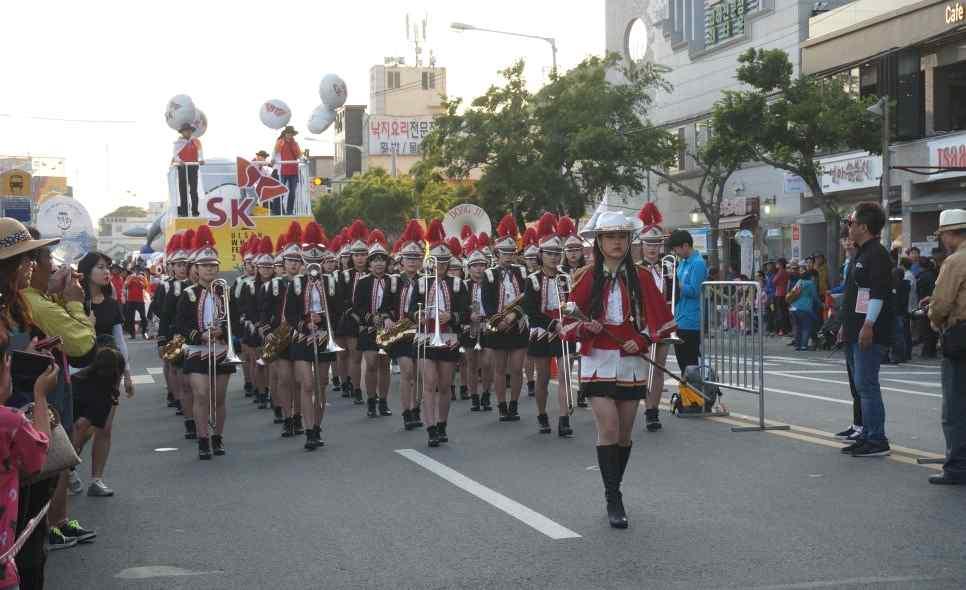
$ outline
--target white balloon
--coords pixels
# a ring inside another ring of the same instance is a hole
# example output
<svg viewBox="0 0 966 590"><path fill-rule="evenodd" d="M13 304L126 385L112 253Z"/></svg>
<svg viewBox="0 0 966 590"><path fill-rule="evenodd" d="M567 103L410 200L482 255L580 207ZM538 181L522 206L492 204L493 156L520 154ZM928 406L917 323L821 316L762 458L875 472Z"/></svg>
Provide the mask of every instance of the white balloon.
<svg viewBox="0 0 966 590"><path fill-rule="evenodd" d="M324 132L334 121L336 117L336 112L324 104L318 106L313 110L308 122L307 126L310 132L314 134L319 134Z"/></svg>
<svg viewBox="0 0 966 590"><path fill-rule="evenodd" d="M287 125L291 119L292 113L290 109L286 103L279 99L270 99L261 106L259 113L260 119L263 124L272 129L280 129Z"/></svg>
<svg viewBox="0 0 966 590"><path fill-rule="evenodd" d="M319 94L323 103L333 110L340 108L345 104L347 93L346 83L338 75L332 74L327 74L322 78L319 88Z"/></svg>
<svg viewBox="0 0 966 590"><path fill-rule="evenodd" d="M196 111L193 101L189 96L181 94L173 97L168 101L165 112L165 119L168 126L176 131L185 124L190 123L195 119Z"/></svg>
<svg viewBox="0 0 966 590"><path fill-rule="evenodd" d="M191 124L196 130L192 133L192 138L199 138L204 135L207 129L207 118L204 112L196 108L196 114Z"/></svg>

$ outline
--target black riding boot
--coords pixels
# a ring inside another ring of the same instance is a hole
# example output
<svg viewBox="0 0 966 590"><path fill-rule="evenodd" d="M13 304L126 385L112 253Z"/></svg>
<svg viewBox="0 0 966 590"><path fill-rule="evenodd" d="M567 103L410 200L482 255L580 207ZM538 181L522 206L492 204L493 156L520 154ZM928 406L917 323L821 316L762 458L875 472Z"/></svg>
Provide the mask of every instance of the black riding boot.
<svg viewBox="0 0 966 590"><path fill-rule="evenodd" d="M367 400L367 416L371 418L377 417L377 409L376 411L377 399L374 397L369 397Z"/></svg>
<svg viewBox="0 0 966 590"><path fill-rule="evenodd" d="M212 456L208 438L198 438L198 451L200 460L210 460Z"/></svg>
<svg viewBox="0 0 966 590"><path fill-rule="evenodd" d="M379 416L391 416L393 412L389 409L387 400L383 398L379 398L378 402L379 410Z"/></svg>
<svg viewBox="0 0 966 590"><path fill-rule="evenodd" d="M258 409L269 409L269 395L267 390L260 394L258 401Z"/></svg>
<svg viewBox="0 0 966 590"><path fill-rule="evenodd" d="M445 422L439 422L436 426L438 439L440 443L448 443L448 437L446 429L448 424Z"/></svg>
<svg viewBox="0 0 966 590"><path fill-rule="evenodd" d="M659 416L659 409L655 408L653 409L645 409L645 424L647 432L654 432L660 430L662 427Z"/></svg>
<svg viewBox="0 0 966 590"><path fill-rule="evenodd" d="M282 408L279 406L274 406L273 409L274 414L274 418L273 422L276 424L280 424L284 422L284 416L283 418Z"/></svg>
<svg viewBox="0 0 966 590"><path fill-rule="evenodd" d="M351 382L351 378L348 377L341 383L342 395L343 398L347 398L351 397L353 390Z"/></svg>
<svg viewBox="0 0 966 590"><path fill-rule="evenodd" d="M185 433L185 438L190 440L197 438L196 424L193 419L186 419L184 423L186 432Z"/></svg>
<svg viewBox="0 0 966 590"><path fill-rule="evenodd" d="M294 429L294 435L302 435L305 431L303 424L302 415L296 414L293 419Z"/></svg>
<svg viewBox="0 0 966 590"><path fill-rule="evenodd" d="M404 424L404 430L408 431L413 429L411 414L411 410L403 409L402 416Z"/></svg>
<svg viewBox="0 0 966 590"><path fill-rule="evenodd" d="M558 436L566 438L573 436L573 430L570 425L570 421L569 416L560 416L558 419Z"/></svg>
<svg viewBox="0 0 966 590"><path fill-rule="evenodd" d="M544 413L537 416L539 425L539 432L542 434L548 434L552 432L552 430L549 424L549 420L548 415Z"/></svg>
<svg viewBox="0 0 966 590"><path fill-rule="evenodd" d="M424 426L421 420L421 409L418 405L412 409L413 428L420 428Z"/></svg>
<svg viewBox="0 0 966 590"><path fill-rule="evenodd" d="M481 397L481 407L482 411L492 411L491 400L491 394L488 392L484 392Z"/></svg>
<svg viewBox="0 0 966 590"><path fill-rule="evenodd" d="M472 394L471 397L471 411L476 412L481 411L480 398L479 394Z"/></svg>
<svg viewBox="0 0 966 590"><path fill-rule="evenodd" d="M624 529L628 527L628 523L622 502L622 496L620 491L621 475L621 463L624 452L619 445L613 445L596 446L599 466L605 490L605 498L610 527Z"/></svg>
<svg viewBox="0 0 966 590"><path fill-rule="evenodd" d="M304 445L304 449L308 451L314 451L317 447L315 437L315 428L309 428L305 430L306 440Z"/></svg>
<svg viewBox="0 0 966 590"><path fill-rule="evenodd" d="M211 436L211 444L212 450L214 455L218 456L222 456L226 454L225 448L223 443L223 439L222 435L215 434Z"/></svg>
<svg viewBox="0 0 966 590"><path fill-rule="evenodd" d="M175 414L181 416L179 415L183 415L183 409L182 405L181 400L176 400L176 404L175 409L176 409Z"/></svg>
<svg viewBox="0 0 966 590"><path fill-rule="evenodd" d="M287 438L294 436L294 419L290 417L283 418L283 428L281 436Z"/></svg>
<svg viewBox="0 0 966 590"><path fill-rule="evenodd" d="M509 415L508 407L506 402L499 402L498 405L499 417L499 421L506 422L510 420Z"/></svg>
<svg viewBox="0 0 966 590"><path fill-rule="evenodd" d="M428 447L439 447L440 441L438 437L437 426L434 425L427 428L428 438Z"/></svg>
<svg viewBox="0 0 966 590"><path fill-rule="evenodd" d="M528 397L534 397L535 395L535 381L529 380L531 381L527 381L526 385L528 392Z"/></svg>
<svg viewBox="0 0 966 590"><path fill-rule="evenodd" d="M456 388L455 384L450 386L451 390L451 401L455 401L457 399L456 394Z"/></svg>
<svg viewBox="0 0 966 590"><path fill-rule="evenodd" d="M361 390L357 388L353 390L353 403L356 405L361 405L364 403Z"/></svg>

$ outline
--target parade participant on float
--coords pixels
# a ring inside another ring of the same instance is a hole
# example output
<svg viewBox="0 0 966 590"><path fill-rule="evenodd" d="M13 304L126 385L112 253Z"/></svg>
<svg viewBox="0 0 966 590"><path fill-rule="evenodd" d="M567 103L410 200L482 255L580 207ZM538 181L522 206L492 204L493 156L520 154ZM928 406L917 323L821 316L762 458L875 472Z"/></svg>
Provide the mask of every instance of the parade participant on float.
<svg viewBox="0 0 966 590"><path fill-rule="evenodd" d="M306 420L305 432L306 436L305 449L311 451L324 445L321 436L321 424L324 414L328 381L329 366L335 359L335 353L325 352L329 336L324 315L328 300L336 296L336 282L333 276L319 272L326 247L326 238L320 226L313 220L306 227L301 248L301 256L306 265L315 265L316 269L309 268L309 273L291 276L284 313L289 325L294 326L289 356L293 360L301 400L300 404Z"/></svg>
<svg viewBox="0 0 966 590"><path fill-rule="evenodd" d="M204 160L201 141L191 136L196 130L190 123L186 123L179 128L180 137L174 142L173 158L171 162L177 169L179 193L178 217L188 217L188 198L190 193L191 216L199 217L198 206L198 181L200 165L204 165Z"/></svg>
<svg viewBox="0 0 966 590"><path fill-rule="evenodd" d="M538 246L537 231L535 227L531 226L526 229L523 238L523 249L522 256L527 276L539 270L541 266L539 260L539 256L540 250ZM528 354L524 364L524 377L526 381L528 397L534 397L535 393L535 366L532 358Z"/></svg>
<svg viewBox="0 0 966 590"><path fill-rule="evenodd" d="M223 295L212 291L211 284L217 277L219 269L218 255L210 229L207 225L199 226L195 239L196 249L194 261L198 274L198 283L184 289L177 303L176 322L179 332L184 334L188 347L184 365L194 396L194 414L197 426L199 459L209 460L213 455L225 455L223 436L225 421L225 397L230 373L234 373L234 366L224 362L227 355L226 339L228 326L226 322L217 318L225 312L223 308L227 293ZM209 442L209 396L214 396L215 415L215 430ZM210 375L212 362L215 368L215 376ZM214 361L209 357L213 351Z"/></svg>
<svg viewBox="0 0 966 590"><path fill-rule="evenodd" d="M362 355L357 346L360 327L352 311L354 291L358 282L367 273L368 249L368 230L362 220L357 219L351 225L347 234L348 241L347 248L351 256L352 267L338 273L340 322L335 334L343 340L336 340L345 350L348 357L348 376L343 388L344 393L347 389L352 393L353 401L356 405L363 405L361 385L362 363Z"/></svg>
<svg viewBox="0 0 966 590"><path fill-rule="evenodd" d="M166 291L165 300L162 307L161 324L164 328L165 338L169 340L178 337L185 340L187 336L179 331L176 323L177 305L184 290L192 284L191 275L194 265L188 260L194 249L195 230L189 229L180 235L180 242L171 257L174 277ZM194 419L194 395L184 368L184 354L179 354L170 364L174 387L174 394L177 402L176 415L184 415L185 438L191 440L197 438L196 423Z"/></svg>
<svg viewBox="0 0 966 590"><path fill-rule="evenodd" d="M453 255L450 260L447 272L448 276L464 279L464 266L462 257L463 253L460 240L454 236L450 236L446 241ZM469 399L467 384L466 367L465 363L466 359L465 354L461 359L457 367L457 372L460 376L460 399L465 400ZM454 375L452 383L450 387L451 397L451 401L456 401L456 376ZM471 235L472 231L467 225L462 233ZM461 331L460 335L461 345L466 333Z"/></svg>
<svg viewBox="0 0 966 590"><path fill-rule="evenodd" d="M352 313L360 328L356 348L364 358L367 405L367 414L370 418L393 415L388 406L388 397L390 381L389 354L379 354L380 348L376 341L377 333L384 331L398 319L396 315L400 290L398 276L386 274L389 256L384 235L380 229L373 229L369 235L368 263L369 273L358 279L353 295Z"/></svg>
<svg viewBox="0 0 966 590"><path fill-rule="evenodd" d="M250 234L248 239L243 243L239 251L243 264L243 273L233 281L231 291L233 334L239 337L241 356L244 362L242 366L244 379L244 396L250 398L254 396L254 366L255 360L254 353L246 343L244 338L248 330L247 306L246 301L255 294L252 289L255 281L256 271L254 260L256 256L255 247L259 241L255 234Z"/></svg>
<svg viewBox="0 0 966 590"><path fill-rule="evenodd" d="M638 216L644 225L639 235L642 242L642 257L640 266L650 273L659 291L667 298L665 286L670 286L670 277L666 277L661 261L666 233L660 224L663 218L655 204L651 202L644 205ZM648 432L655 432L662 428L659 416L659 407L664 385L664 373L651 368L645 405L645 426ZM661 366L665 366L670 346L668 342L657 342L649 353L653 360Z"/></svg>
<svg viewBox="0 0 966 590"><path fill-rule="evenodd" d="M423 228L416 220L410 220L398 242L402 270L399 276L399 285L400 295L397 299L396 313L389 329L395 328L395 323L407 316L415 293L420 268L424 254ZM416 351L414 339L415 333L399 339L386 349L387 354L398 363L400 370L400 401L405 430L411 430L422 426L416 390L416 370L415 361Z"/></svg>
<svg viewBox="0 0 966 590"><path fill-rule="evenodd" d="M295 372L293 355L294 349L290 346L280 354L273 364L277 372L278 389L284 392L278 404L282 406L283 414L287 419L283 421L283 438L304 434L304 425L301 410L302 402L300 394L299 375ZM302 262L302 251L301 244L302 232L299 223L292 220L286 235L286 244L282 253L284 264L284 289L281 296L280 305L276 310L279 318L292 330L296 327L290 320L292 312L286 310L293 288L300 271ZM286 406L291 407L290 412L286 415Z"/></svg>
<svg viewBox="0 0 966 590"><path fill-rule="evenodd" d="M444 231L440 220L436 219L430 223L427 236L430 247L429 255L436 258L436 265L430 275L425 275L417 281L417 292L410 302L409 316L414 321L419 321L417 313L422 303L422 331L425 341L424 355L420 363L423 382L422 404L428 427L428 443L431 448L448 441L447 424L450 401L447 391L460 358L458 336L461 324L466 317L469 307L468 293L461 280L447 275L449 260L453 254L444 238ZM438 331L443 346L434 346L432 341Z"/></svg>
<svg viewBox="0 0 966 590"><path fill-rule="evenodd" d="M488 349L493 370L493 385L497 398L501 422L519 421L518 402L521 389L522 374L529 337L528 328L520 306L525 286L525 269L512 263L517 247L516 241L517 231L516 223L511 214L506 214L497 227L498 237L494 242L500 259L498 265L485 271L483 275L483 293L482 300L485 318L501 313L501 319L497 325L487 320L487 333L483 343ZM507 373L509 373L509 403L507 393ZM514 310L507 308L515 304Z"/></svg>
<svg viewBox="0 0 966 590"><path fill-rule="evenodd" d="M563 250L563 240L557 235L553 213L545 213L537 223L540 269L528 276L523 307L530 324L530 338L527 355L536 368L535 392L540 434L550 434L551 428L546 410L549 388L551 358L559 359L563 356L562 326L559 320L561 306L566 300L566 286L562 293L558 282L559 266ZM558 437L569 437L573 435L569 419L568 391L558 383L557 393L559 414L558 421ZM563 372L564 367L558 367Z"/></svg>
<svg viewBox="0 0 966 590"><path fill-rule="evenodd" d="M254 241L251 248L254 258L256 273L249 288L251 294L243 300L247 328L243 337L243 347L253 360L254 397L264 405L268 405L270 377L270 366L259 362L263 352L264 334L269 328L262 325L259 311L264 297L269 293L266 287L274 278L274 259L271 237L263 236ZM282 419L280 406L273 407L277 412L276 419L279 423Z"/></svg>
<svg viewBox="0 0 966 590"><path fill-rule="evenodd" d="M461 343L465 351L465 379L471 399L471 411L492 411L490 392L493 375L488 356L484 349L482 317L483 312L482 293L483 273L487 266L487 260L480 247L478 237L471 235L463 245L468 277L464 282L468 292L470 305L469 316ZM480 350L475 349L479 342Z"/></svg>
<svg viewBox="0 0 966 590"><path fill-rule="evenodd" d="M604 486L609 521L612 527L625 529L628 525L619 487L631 452L633 426L639 401L646 395L648 366L643 359L651 343L645 332L659 336L672 319L669 307L656 287L650 274L634 265L630 252L631 236L641 230L641 220L626 218L622 213L609 211L594 215L581 234L594 240L594 264L576 273L570 300L580 312L581 320L568 332L580 341L581 358L580 371L581 387L590 398L597 431L597 457Z"/></svg>
<svg viewBox="0 0 966 590"><path fill-rule="evenodd" d="M286 201L283 205L283 215L294 215L294 206L299 185L299 178L298 161L302 156L302 151L295 139L297 131L290 124L284 128L276 142L274 150L273 161L279 169L281 182L289 189Z"/></svg>

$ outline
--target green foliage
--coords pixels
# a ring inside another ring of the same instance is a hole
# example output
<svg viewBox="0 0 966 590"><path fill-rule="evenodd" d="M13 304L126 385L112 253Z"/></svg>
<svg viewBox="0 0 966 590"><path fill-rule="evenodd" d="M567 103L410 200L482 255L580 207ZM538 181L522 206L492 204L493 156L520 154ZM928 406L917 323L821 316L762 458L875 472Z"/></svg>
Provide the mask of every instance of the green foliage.
<svg viewBox="0 0 966 590"><path fill-rule="evenodd" d="M433 178L423 179L418 185L415 178L408 175L392 176L380 168L374 168L363 174L356 175L338 192L324 194L313 203L313 214L329 235L333 235L357 218L361 218L371 227L381 228L390 237L398 234L409 219L418 216L426 218L440 217L457 202L456 198L470 198L465 189Z"/></svg>
<svg viewBox="0 0 966 590"><path fill-rule="evenodd" d="M674 139L666 132L650 125L645 119L654 93L665 86L653 67L619 68L619 56L612 54L603 58L593 56L562 76L556 76L535 95L526 90L522 61L501 72L504 85L491 87L464 110L461 99L446 100L444 114L437 118L434 130L423 142L426 168L462 180L476 171L481 175L476 186L476 202L495 219L510 211L522 219L535 219L546 211L564 212L579 218L587 205L599 199L606 191L631 192L642 191L647 167L670 161L674 152ZM608 78L623 75L622 84L613 84Z"/></svg>

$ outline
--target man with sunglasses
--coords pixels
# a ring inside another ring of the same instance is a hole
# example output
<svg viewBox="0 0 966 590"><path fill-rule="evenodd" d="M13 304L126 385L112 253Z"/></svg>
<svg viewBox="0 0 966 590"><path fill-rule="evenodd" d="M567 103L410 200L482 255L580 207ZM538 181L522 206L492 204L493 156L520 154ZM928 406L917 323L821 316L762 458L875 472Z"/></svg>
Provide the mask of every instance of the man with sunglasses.
<svg viewBox="0 0 966 590"><path fill-rule="evenodd" d="M886 223L886 214L876 202L864 202L859 204L847 220L849 239L857 245L857 251L848 269L842 310L843 322L838 339L844 343L847 364L854 381L860 401L863 424L862 434L854 443L843 448L841 452L857 457L885 456L891 452L884 430L885 412L879 381L879 369L885 352L892 343L895 320L895 314L892 287L892 261L889 251L881 244L880 235Z"/></svg>

